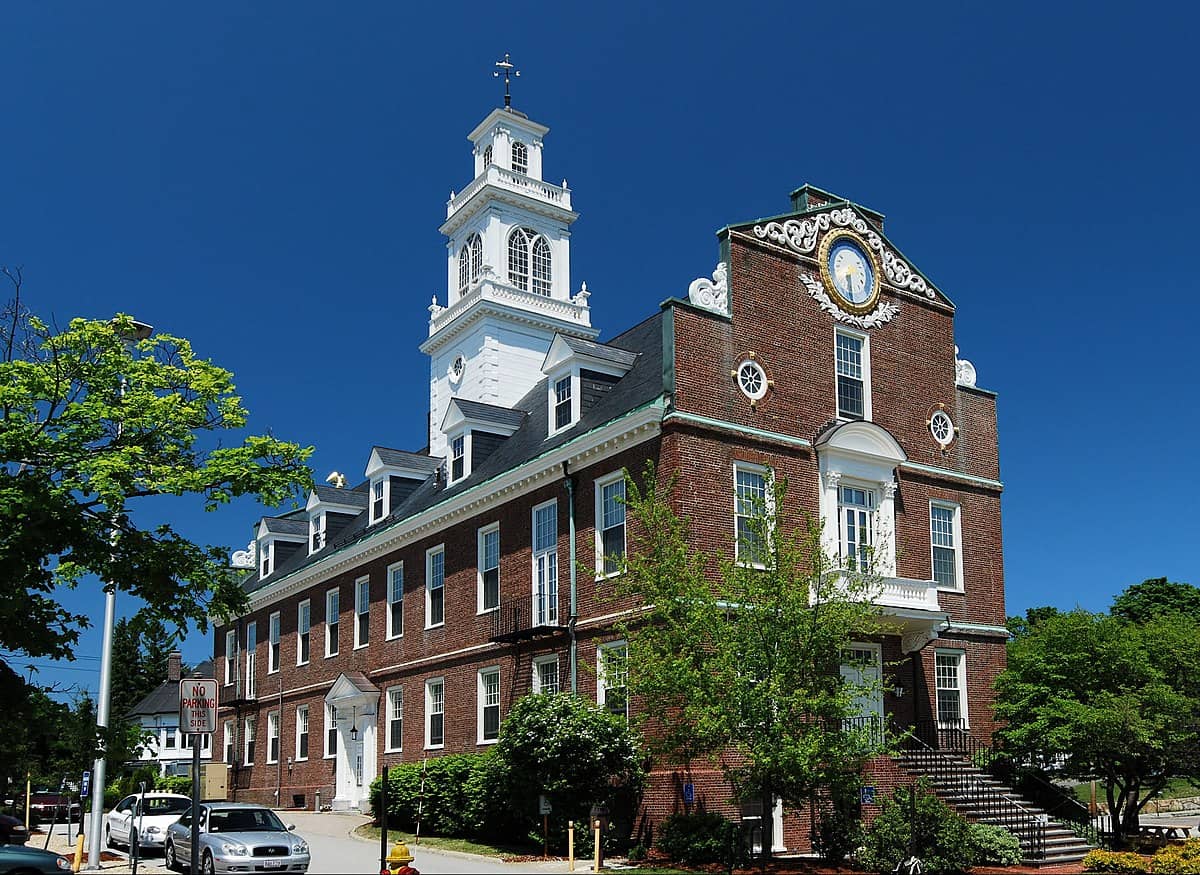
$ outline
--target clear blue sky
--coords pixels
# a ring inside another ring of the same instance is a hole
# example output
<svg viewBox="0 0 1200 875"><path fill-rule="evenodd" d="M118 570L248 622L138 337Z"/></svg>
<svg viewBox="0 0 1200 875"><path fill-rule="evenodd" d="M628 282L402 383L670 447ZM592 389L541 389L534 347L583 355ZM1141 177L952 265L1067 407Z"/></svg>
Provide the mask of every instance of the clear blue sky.
<svg viewBox="0 0 1200 875"><path fill-rule="evenodd" d="M445 245L438 232L448 194L471 179L468 132L502 98L491 65L507 50L521 69L514 104L550 127L545 176L568 179L581 217L573 228L572 285L586 281L603 338L638 322L716 263L716 228L788 209L788 192L806 181L886 213L889 237L958 304L957 341L985 387L999 392L1008 612L1045 604L1103 609L1124 586L1157 575L1200 584L1191 520L1199 482L1196 371L1198 180L1194 10L1130 4L658 3L651 4L291 3L122 4L8 3L0 11L0 175L0 263L25 266L27 303L59 320L124 312L191 339L199 351L234 371L256 428L317 447L314 469L361 475L372 443L414 449L424 444L428 365L416 347L426 334L430 295L445 296ZM214 515L179 513L175 523L201 541L244 547L258 512L248 505ZM40 678L96 689L100 634L91 632L70 671L43 670ZM92 588L71 598L100 620L102 597ZM184 653L194 663L211 651L208 640L193 634Z"/></svg>

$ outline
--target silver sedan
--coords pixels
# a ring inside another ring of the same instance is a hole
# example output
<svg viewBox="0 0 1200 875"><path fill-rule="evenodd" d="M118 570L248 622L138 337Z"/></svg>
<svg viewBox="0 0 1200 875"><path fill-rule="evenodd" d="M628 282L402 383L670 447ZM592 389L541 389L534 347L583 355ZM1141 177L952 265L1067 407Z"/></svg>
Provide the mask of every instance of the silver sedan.
<svg viewBox="0 0 1200 875"><path fill-rule="evenodd" d="M271 809L261 805L245 803L207 803L200 806L198 857L201 871L207 875L215 873L285 872L305 873L311 863L308 843L301 837L292 833L293 825L285 826ZM191 836L192 817L190 812L168 827L164 851L167 867L177 870L189 867L192 859Z"/></svg>

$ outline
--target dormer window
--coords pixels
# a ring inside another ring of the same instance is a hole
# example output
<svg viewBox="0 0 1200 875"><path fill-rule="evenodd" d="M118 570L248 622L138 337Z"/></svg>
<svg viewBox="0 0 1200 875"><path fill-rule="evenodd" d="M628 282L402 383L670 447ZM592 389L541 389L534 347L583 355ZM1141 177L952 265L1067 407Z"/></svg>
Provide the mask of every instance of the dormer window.
<svg viewBox="0 0 1200 875"><path fill-rule="evenodd" d="M462 434L455 437L451 440L450 467L450 482L455 482L461 479L465 476L466 435Z"/></svg>
<svg viewBox="0 0 1200 875"><path fill-rule="evenodd" d="M311 538L310 549L310 554L318 552L325 544L326 522L325 514L319 514L313 516L310 520L310 534Z"/></svg>
<svg viewBox="0 0 1200 875"><path fill-rule="evenodd" d="M556 335L543 363L542 372L547 375L548 433L553 435L577 423L587 411L601 401L634 364L638 354L622 349L563 335Z"/></svg>
<svg viewBox="0 0 1200 875"><path fill-rule="evenodd" d="M528 170L528 147L523 143L515 140L512 144L511 154L512 160L512 170L517 173L526 174Z"/></svg>
<svg viewBox="0 0 1200 875"><path fill-rule="evenodd" d="M385 515L386 505L386 488L387 484L386 480L380 479L372 483L371 523L380 519Z"/></svg>
<svg viewBox="0 0 1200 875"><path fill-rule="evenodd" d="M572 411L572 377L569 375L554 382L554 406L553 410L554 422L554 432L570 426L573 420Z"/></svg>
<svg viewBox="0 0 1200 875"><path fill-rule="evenodd" d="M272 543L268 541L262 545L260 550L261 554L261 561L260 566L261 568L260 579L264 579L272 573Z"/></svg>
<svg viewBox="0 0 1200 875"><path fill-rule="evenodd" d="M460 250L459 255L459 293L464 294L475 283L480 279L482 268L482 241L479 234L475 233L468 238Z"/></svg>

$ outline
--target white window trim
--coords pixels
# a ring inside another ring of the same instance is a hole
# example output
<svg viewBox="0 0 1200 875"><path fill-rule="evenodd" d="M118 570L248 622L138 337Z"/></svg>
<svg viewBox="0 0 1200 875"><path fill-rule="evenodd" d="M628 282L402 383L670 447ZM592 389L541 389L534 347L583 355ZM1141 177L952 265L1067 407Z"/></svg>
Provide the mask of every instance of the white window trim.
<svg viewBox="0 0 1200 875"><path fill-rule="evenodd" d="M237 633L235 629L231 629L226 631L225 642L225 647L224 686L231 686L237 681L237 662L238 658L237 639Z"/></svg>
<svg viewBox="0 0 1200 875"><path fill-rule="evenodd" d="M446 574L445 561L445 547L443 543L426 550L425 569L425 629L439 628L445 626L446 606L445 583ZM440 588L442 603L442 620L437 623L430 623L432 600L431 578L432 557L438 553L442 553L442 583Z"/></svg>
<svg viewBox="0 0 1200 875"><path fill-rule="evenodd" d="M612 650L624 650L627 662L629 658L627 641L621 639L604 643L597 646L596 651L596 701L600 707L604 708L605 693L608 689L605 664L605 653ZM626 716L628 716L629 709L628 692L628 681L626 681ZM625 670L628 672L628 662Z"/></svg>
<svg viewBox="0 0 1200 875"><path fill-rule="evenodd" d="M259 548L259 580L264 579L274 572L273 551L274 539L265 539Z"/></svg>
<svg viewBox="0 0 1200 875"><path fill-rule="evenodd" d="M311 752L311 715L308 705L298 705L295 710L296 717L295 722L295 761L298 762L308 761L309 755L301 756L301 726L305 726L307 731L303 734L308 736L308 746ZM301 716L303 712L304 720L302 721Z"/></svg>
<svg viewBox="0 0 1200 875"><path fill-rule="evenodd" d="M326 513L323 511L314 514L310 517L309 538L309 556L318 552L326 546ZM315 538L319 534L319 539Z"/></svg>
<svg viewBox="0 0 1200 875"><path fill-rule="evenodd" d="M268 629L268 674L277 674L280 669L282 650L281 612L276 611L269 614Z"/></svg>
<svg viewBox="0 0 1200 875"><path fill-rule="evenodd" d="M326 591L325 596L325 650L324 655L327 659L337 656L340 652L340 588L334 588ZM331 602L335 596L338 602L337 609L337 622L332 625L337 625L337 639L334 638L330 622ZM331 645L337 643L337 650L331 649Z"/></svg>
<svg viewBox="0 0 1200 875"><path fill-rule="evenodd" d="M499 726L502 715L500 698L502 690L500 683L501 671L498 665L481 668L477 673L477 745L493 745L499 741ZM484 739L484 719L486 688L485 675L495 675L497 682L497 694L498 700L496 706L498 714L497 727L497 737L493 739Z"/></svg>
<svg viewBox="0 0 1200 875"><path fill-rule="evenodd" d="M277 742L281 752L281 712L277 710L267 712L267 724L265 758L265 763L270 764L275 764L279 762L279 756L278 754L272 759L271 744L273 737ZM272 724L274 724L274 735L272 735Z"/></svg>
<svg viewBox="0 0 1200 875"><path fill-rule="evenodd" d="M497 589L497 606L489 608L484 606L484 587L485 539L487 535L493 532L499 533L499 521L477 529L477 614L493 613L499 610L499 585ZM499 548L497 554L497 568L498 576L501 562Z"/></svg>
<svg viewBox="0 0 1200 875"><path fill-rule="evenodd" d="M369 645L370 634L369 630L370 618L370 576L356 578L354 586L354 608L353 612L354 622L354 650L359 650L365 648ZM367 634L367 641L362 641L360 632L361 622L360 618L366 616ZM360 592L364 587L368 593L366 601L367 609L365 613L360 611L361 602Z"/></svg>
<svg viewBox="0 0 1200 875"><path fill-rule="evenodd" d="M257 690L256 660L257 640L257 621L249 621L246 626L246 669L245 673L246 685L245 693L247 698L256 698ZM255 645L249 645L252 638Z"/></svg>
<svg viewBox="0 0 1200 875"><path fill-rule="evenodd" d="M449 484L461 482L471 475L472 443L472 433L470 429L465 429L447 436L446 464L447 482ZM458 477L453 477L453 442L461 437L463 441L462 475Z"/></svg>
<svg viewBox="0 0 1200 875"><path fill-rule="evenodd" d="M383 728L384 736L384 753L403 752L403 724L404 716L403 687L396 685L385 689L384 693L385 699L385 723ZM395 715L392 693L400 691L401 707L401 745L397 747L391 746L392 733L391 728Z"/></svg>
<svg viewBox="0 0 1200 875"><path fill-rule="evenodd" d="M549 436L565 431L575 425L581 418L581 401L580 397L581 379L579 367L573 367L568 370L559 370L549 376L547 386L548 412L548 432ZM570 421L562 427L556 427L556 384L565 378L570 378L571 396L571 412Z"/></svg>
<svg viewBox="0 0 1200 875"><path fill-rule="evenodd" d="M336 730L336 718L334 714L335 707L326 702L324 705L324 717L322 729L323 743L323 759L332 759L336 757L336 749L331 750L329 745L330 729Z"/></svg>
<svg viewBox="0 0 1200 875"><path fill-rule="evenodd" d="M733 466L732 481L733 525L733 535L735 563L741 567L761 569L765 569L767 564L760 562L743 562L739 556L740 544L738 536L737 519L743 515L738 512L737 475L741 471L762 475L764 482L764 511L767 515L767 527L769 532L776 509L774 505L774 477L772 468L755 463L735 461Z"/></svg>
<svg viewBox="0 0 1200 875"><path fill-rule="evenodd" d="M228 764L232 764L235 756L235 732L233 720L224 720L223 726L222 761Z"/></svg>
<svg viewBox="0 0 1200 875"><path fill-rule="evenodd" d="M961 506L957 503L949 501L933 499L930 503L930 537L931 541L930 556L931 563L930 568L931 572L930 579L935 580L933 573L934 569L934 548L932 527L933 523L933 507L951 510L952 514L952 534L954 542L955 564L955 586L949 587L938 585L939 591L960 592L965 591L963 560L961 517Z"/></svg>
<svg viewBox="0 0 1200 875"><path fill-rule="evenodd" d="M531 509L531 574L530 605L531 609L530 620L531 624L538 624L538 596L537 587L538 561L540 556L554 554L555 558L555 570L553 599L547 592L547 625L558 624L558 556L557 499L552 499L535 506ZM536 549L537 525L537 512L548 507L554 507L555 535L553 547L540 551Z"/></svg>
<svg viewBox="0 0 1200 875"><path fill-rule="evenodd" d="M967 689L967 672L966 668L967 656L965 650L954 648L937 648L934 652L934 707L937 708L937 691L936 658L938 654L945 655L952 655L957 657L957 681L960 700L960 716L963 728L970 729L969 704ZM936 715L938 723L943 723L940 713Z"/></svg>
<svg viewBox="0 0 1200 875"><path fill-rule="evenodd" d="M398 639L403 637L404 574L404 562L400 561L387 566L386 573L386 591L385 596L386 614L386 640ZM392 614L393 603L392 594L393 573L398 569L401 577L401 597L399 601L401 608L401 629L399 633L395 632Z"/></svg>
<svg viewBox="0 0 1200 875"><path fill-rule="evenodd" d="M540 667L544 665L554 665L556 678L558 677L559 663L559 658L557 653L553 654L536 657L532 660L532 669L531 688L533 693L545 693L546 691L542 688L540 674ZM554 692L561 692L561 687Z"/></svg>
<svg viewBox="0 0 1200 875"><path fill-rule="evenodd" d="M857 339L861 342L863 395L863 414L862 421L873 421L871 378L870 338L869 334L838 325L835 329L835 335L833 347L834 407L836 418L840 421L858 421L841 415L837 397L837 351L836 338L838 334Z"/></svg>
<svg viewBox="0 0 1200 875"><path fill-rule="evenodd" d="M312 643L312 618L311 599L305 599L297 604L296 651L296 666L307 665L311 659ZM302 659L301 641L306 633L308 637L308 659ZM306 608L308 613L307 630L304 630L303 616Z"/></svg>
<svg viewBox="0 0 1200 875"><path fill-rule="evenodd" d="M384 475L372 480L369 489L369 526L387 517L390 509L390 476ZM375 516L375 500L374 491L377 485L382 485L382 514Z"/></svg>
<svg viewBox="0 0 1200 875"><path fill-rule="evenodd" d="M445 748L446 724L446 687L444 677L426 678L425 685L425 696L424 745L425 749L441 749ZM432 715L432 687L440 683L442 694L442 743L434 745L430 743Z"/></svg>
<svg viewBox="0 0 1200 875"><path fill-rule="evenodd" d="M244 719L243 726L243 765L251 765L255 762L251 755L251 750L250 745L253 742L257 748L257 718L252 716L248 716Z"/></svg>
<svg viewBox="0 0 1200 875"><path fill-rule="evenodd" d="M596 479L594 485L594 533L595 575L597 580L612 578L620 574L620 570L608 573L604 571L603 530L603 489L615 482L623 481L625 477L624 469ZM625 531L625 551L622 556L627 555L628 545L628 516L626 507L626 516L622 526Z"/></svg>

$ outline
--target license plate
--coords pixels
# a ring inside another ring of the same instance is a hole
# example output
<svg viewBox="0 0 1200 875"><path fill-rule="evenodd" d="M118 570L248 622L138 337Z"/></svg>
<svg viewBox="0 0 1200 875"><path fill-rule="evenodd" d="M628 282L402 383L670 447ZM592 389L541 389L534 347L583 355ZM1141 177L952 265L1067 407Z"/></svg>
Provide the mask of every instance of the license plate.
<svg viewBox="0 0 1200 875"><path fill-rule="evenodd" d="M282 860L265 860L263 866L267 869L271 869L284 868L286 862Z"/></svg>

